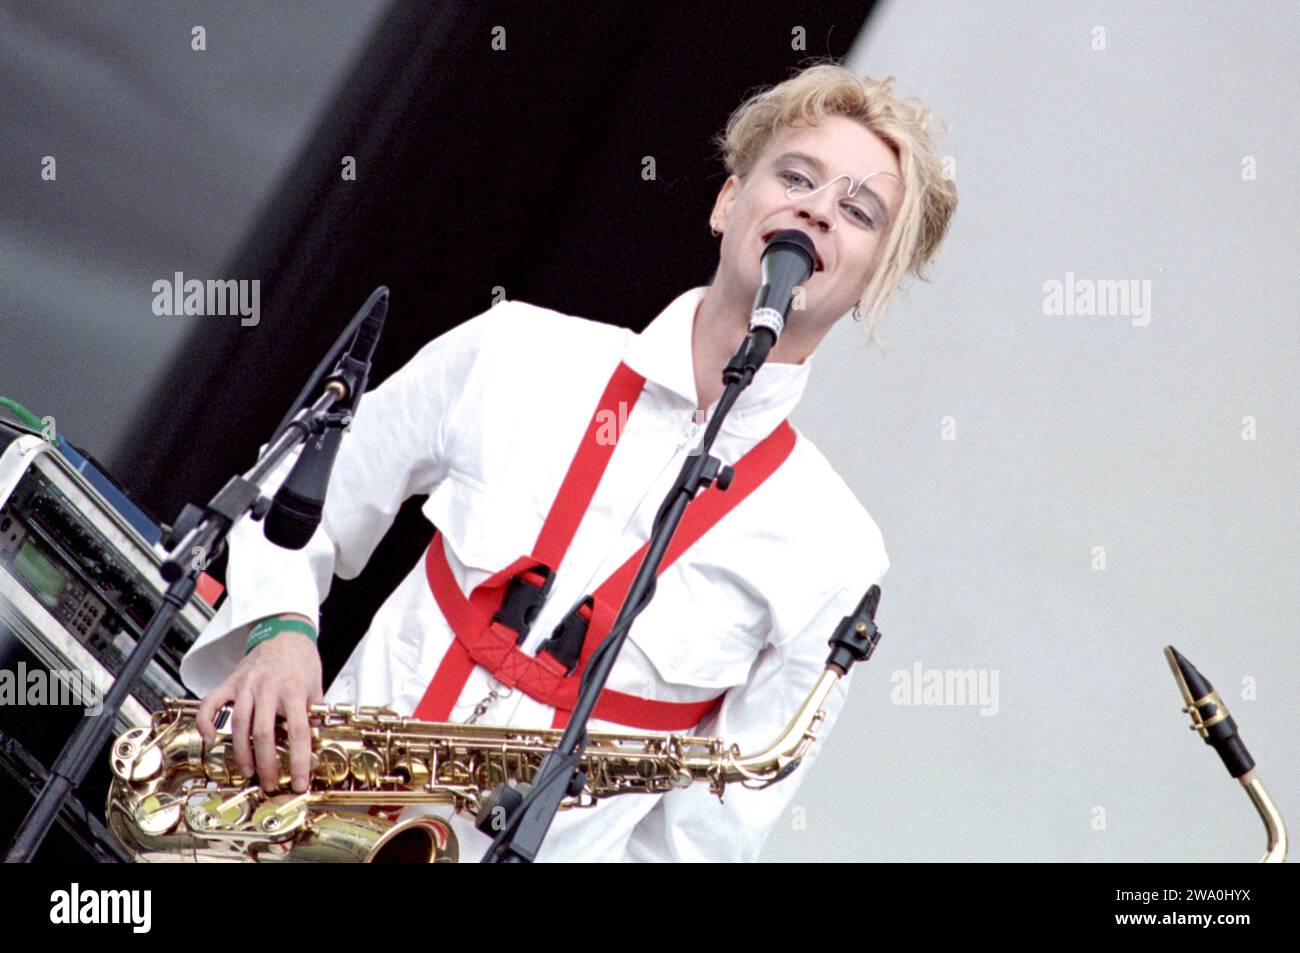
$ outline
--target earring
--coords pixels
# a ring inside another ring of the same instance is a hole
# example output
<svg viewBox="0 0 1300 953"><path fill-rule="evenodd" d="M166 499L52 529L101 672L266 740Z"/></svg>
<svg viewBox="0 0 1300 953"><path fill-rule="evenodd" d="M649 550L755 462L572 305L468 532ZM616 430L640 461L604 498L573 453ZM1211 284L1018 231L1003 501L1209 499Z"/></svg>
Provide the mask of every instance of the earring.
<svg viewBox="0 0 1300 953"><path fill-rule="evenodd" d="M862 322L862 317L859 305L855 304L852 310L852 317L855 322Z"/></svg>
<svg viewBox="0 0 1300 953"><path fill-rule="evenodd" d="M714 237L720 236L723 233L711 224L710 227L711 232Z"/></svg>

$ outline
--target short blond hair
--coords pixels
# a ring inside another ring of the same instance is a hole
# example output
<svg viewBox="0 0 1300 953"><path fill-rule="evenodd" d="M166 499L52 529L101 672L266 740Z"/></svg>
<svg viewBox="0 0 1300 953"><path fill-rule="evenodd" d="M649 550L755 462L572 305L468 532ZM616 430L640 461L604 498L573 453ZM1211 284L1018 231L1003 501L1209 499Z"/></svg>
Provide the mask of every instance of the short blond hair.
<svg viewBox="0 0 1300 953"><path fill-rule="evenodd" d="M862 321L872 341L878 344L876 331L907 273L928 281L923 269L935 257L957 206L956 186L946 174L934 140L946 131L930 109L914 98L900 99L892 89L893 75L877 82L830 61L807 66L785 81L749 96L731 115L723 132L714 138L728 172L745 179L765 146L775 134L799 122L814 124L827 116L842 116L862 122L894 150L903 177L904 195L876 269L859 302Z"/></svg>

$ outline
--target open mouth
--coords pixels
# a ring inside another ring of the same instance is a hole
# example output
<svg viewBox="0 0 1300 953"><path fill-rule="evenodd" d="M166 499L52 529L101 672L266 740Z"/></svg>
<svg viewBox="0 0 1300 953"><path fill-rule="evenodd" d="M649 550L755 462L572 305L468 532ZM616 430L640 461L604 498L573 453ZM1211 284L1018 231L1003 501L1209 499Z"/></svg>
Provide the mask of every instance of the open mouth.
<svg viewBox="0 0 1300 953"><path fill-rule="evenodd" d="M824 264L819 252L817 253L814 244L815 258L815 263L814 272L819 272L824 271ZM769 241L780 229L775 229L761 235L761 239L765 245Z"/></svg>

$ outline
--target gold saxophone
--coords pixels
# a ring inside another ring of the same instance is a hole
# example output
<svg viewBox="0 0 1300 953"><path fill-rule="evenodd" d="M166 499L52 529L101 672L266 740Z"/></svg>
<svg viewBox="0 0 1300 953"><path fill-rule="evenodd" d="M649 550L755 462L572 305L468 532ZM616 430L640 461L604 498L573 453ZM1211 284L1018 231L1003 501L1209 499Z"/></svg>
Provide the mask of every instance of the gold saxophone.
<svg viewBox="0 0 1300 953"><path fill-rule="evenodd" d="M459 847L449 823L439 816L419 816L395 823L390 815L409 805L441 804L474 814L487 833L499 785L528 785L564 730L425 722L401 716L387 708L319 705L309 707L312 742L311 784L306 792L269 794L237 772L227 718L218 718L218 735L206 749L195 722L199 701L168 699L149 725L122 733L111 748L112 777L107 802L107 825L128 853L140 861L272 861L457 862ZM722 801L728 783L759 790L783 779L797 768L825 719L825 699L853 663L869 658L880 636L873 619L880 588L873 586L853 614L844 618L829 641L833 648L821 677L779 737L762 751L747 755L720 739L665 733L589 732L581 764L585 780L582 790L565 798L561 808L590 807L603 798L629 793L659 794L704 780ZM288 786L288 751L282 725L277 725L281 790Z"/></svg>

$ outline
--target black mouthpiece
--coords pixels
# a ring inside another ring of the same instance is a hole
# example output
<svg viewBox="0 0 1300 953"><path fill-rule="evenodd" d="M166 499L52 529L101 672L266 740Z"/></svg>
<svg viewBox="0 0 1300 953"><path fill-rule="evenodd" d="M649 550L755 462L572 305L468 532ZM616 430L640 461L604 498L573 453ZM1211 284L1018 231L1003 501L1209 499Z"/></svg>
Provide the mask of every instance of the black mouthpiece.
<svg viewBox="0 0 1300 953"><path fill-rule="evenodd" d="M1184 657L1173 647L1169 645L1168 649L1187 687L1192 700L1207 696L1214 691L1213 687L1203 675Z"/></svg>
<svg viewBox="0 0 1300 953"><path fill-rule="evenodd" d="M843 618L828 641L831 646L831 651L827 659L827 664L837 666L844 675L857 662L868 660L879 642L881 634L875 623L874 618L879 603L881 591L878 585L873 584L867 591L852 614Z"/></svg>
<svg viewBox="0 0 1300 953"><path fill-rule="evenodd" d="M1193 727L1218 754L1232 777L1237 778L1254 768L1254 761L1239 736L1235 722L1218 694L1206 678L1172 646L1165 646L1165 654L1187 705L1186 709L1192 718Z"/></svg>

